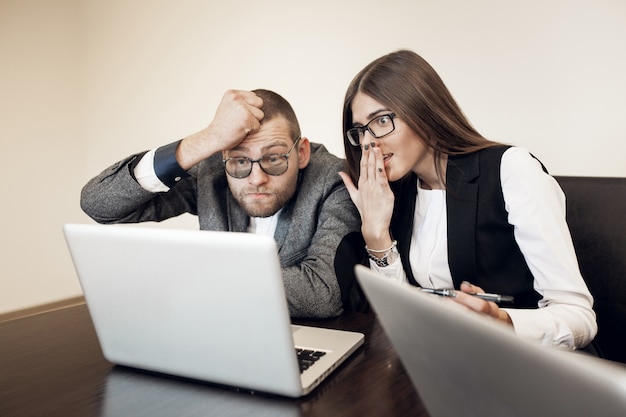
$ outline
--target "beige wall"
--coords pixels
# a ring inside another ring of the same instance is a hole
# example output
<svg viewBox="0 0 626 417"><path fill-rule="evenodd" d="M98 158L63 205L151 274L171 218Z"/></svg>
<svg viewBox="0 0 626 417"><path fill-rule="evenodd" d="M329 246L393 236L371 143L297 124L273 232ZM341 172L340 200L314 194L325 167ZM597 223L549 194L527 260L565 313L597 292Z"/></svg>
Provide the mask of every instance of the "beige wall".
<svg viewBox="0 0 626 417"><path fill-rule="evenodd" d="M531 0L524 2L493 0L399 0L293 1L121 0L0 0L0 169L2 175L0 293L0 314L81 294L60 230L64 222L89 222L77 205L82 184L110 163L130 153L167 143L202 128L209 122L225 88L271 88L292 101L306 135L341 155L340 114L344 90L357 71L372 59L403 46L417 51L433 64L477 128L488 137L529 148L555 174L606 176L626 176L625 151L626 119L626 3L621 0L574 1L570 0ZM175 227L194 227L193 219L188 218L169 224Z"/></svg>
<svg viewBox="0 0 626 417"><path fill-rule="evenodd" d="M0 0L0 172L2 177L0 215L0 313L79 294L80 290L67 254L61 232L61 224L68 219L81 220L77 192L84 177L86 146L82 132L80 59L81 55L81 34L77 0L52 1L40 0Z"/></svg>

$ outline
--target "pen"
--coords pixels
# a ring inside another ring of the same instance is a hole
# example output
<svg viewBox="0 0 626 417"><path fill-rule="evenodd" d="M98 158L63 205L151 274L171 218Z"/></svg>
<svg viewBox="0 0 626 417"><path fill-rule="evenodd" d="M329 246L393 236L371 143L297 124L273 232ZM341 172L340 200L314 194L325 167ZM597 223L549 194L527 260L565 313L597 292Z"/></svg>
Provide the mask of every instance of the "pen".
<svg viewBox="0 0 626 417"><path fill-rule="evenodd" d="M512 303L515 298L511 296L489 293L468 293L471 295L484 300L488 301L492 301L496 303ZM456 297L456 291L452 289L439 289L421 288L421 290L428 293L446 297Z"/></svg>

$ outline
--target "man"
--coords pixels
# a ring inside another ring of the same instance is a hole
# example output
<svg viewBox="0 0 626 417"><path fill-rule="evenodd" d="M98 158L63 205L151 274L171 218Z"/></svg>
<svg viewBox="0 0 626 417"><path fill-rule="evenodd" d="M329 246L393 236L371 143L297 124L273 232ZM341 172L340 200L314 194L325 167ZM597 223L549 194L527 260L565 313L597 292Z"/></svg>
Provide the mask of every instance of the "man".
<svg viewBox="0 0 626 417"><path fill-rule="evenodd" d="M213 120L206 128L181 140L149 152L133 155L111 166L86 184L81 195L81 208L94 220L101 223L119 223L159 221L186 213L197 214L201 229L271 234L277 242L288 304L292 317L331 317L339 315L348 301L354 281L352 267L359 261L362 242L358 242L359 216L338 174L344 168L343 161L328 152L323 145L312 143L300 134L300 128L293 109L286 100L276 93L266 90L244 91L229 90L224 95Z"/></svg>

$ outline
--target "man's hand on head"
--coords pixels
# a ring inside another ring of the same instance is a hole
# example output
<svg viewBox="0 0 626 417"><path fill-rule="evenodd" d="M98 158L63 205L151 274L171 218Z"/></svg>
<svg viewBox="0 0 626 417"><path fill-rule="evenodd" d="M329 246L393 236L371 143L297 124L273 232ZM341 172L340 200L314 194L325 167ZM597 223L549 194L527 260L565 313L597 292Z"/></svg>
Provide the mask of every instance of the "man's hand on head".
<svg viewBox="0 0 626 417"><path fill-rule="evenodd" d="M233 90L228 90L224 94L213 119L206 128L183 139L178 147L176 154L177 161L182 168L187 170L203 160L218 152L231 149L243 141L248 134L255 132L260 128L260 123L264 116L262 109L263 101L253 91Z"/></svg>

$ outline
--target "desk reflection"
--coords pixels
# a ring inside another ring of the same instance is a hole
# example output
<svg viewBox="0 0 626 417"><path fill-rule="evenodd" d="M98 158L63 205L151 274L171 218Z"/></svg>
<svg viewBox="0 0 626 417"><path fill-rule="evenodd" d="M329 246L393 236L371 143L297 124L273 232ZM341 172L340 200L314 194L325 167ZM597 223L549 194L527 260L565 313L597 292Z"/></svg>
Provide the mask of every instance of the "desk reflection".
<svg viewBox="0 0 626 417"><path fill-rule="evenodd" d="M353 417L389 415L427 417L427 413L385 333L373 313L346 313L334 319L320 320L298 320L295 324L336 328L361 332L366 335L365 344L337 369L318 387L306 397L295 399L236 391L230 388L112 365L104 359L85 304L0 323L0 417L45 416L81 417L104 416L126 417L141 416L190 416L195 415L244 416Z"/></svg>
<svg viewBox="0 0 626 417"><path fill-rule="evenodd" d="M192 381L160 375L155 375L127 368L117 366L112 368L106 379L106 384L100 417L118 417L127 415L152 417L160 416L250 416L302 417L298 403L287 401L283 398L237 391Z"/></svg>

